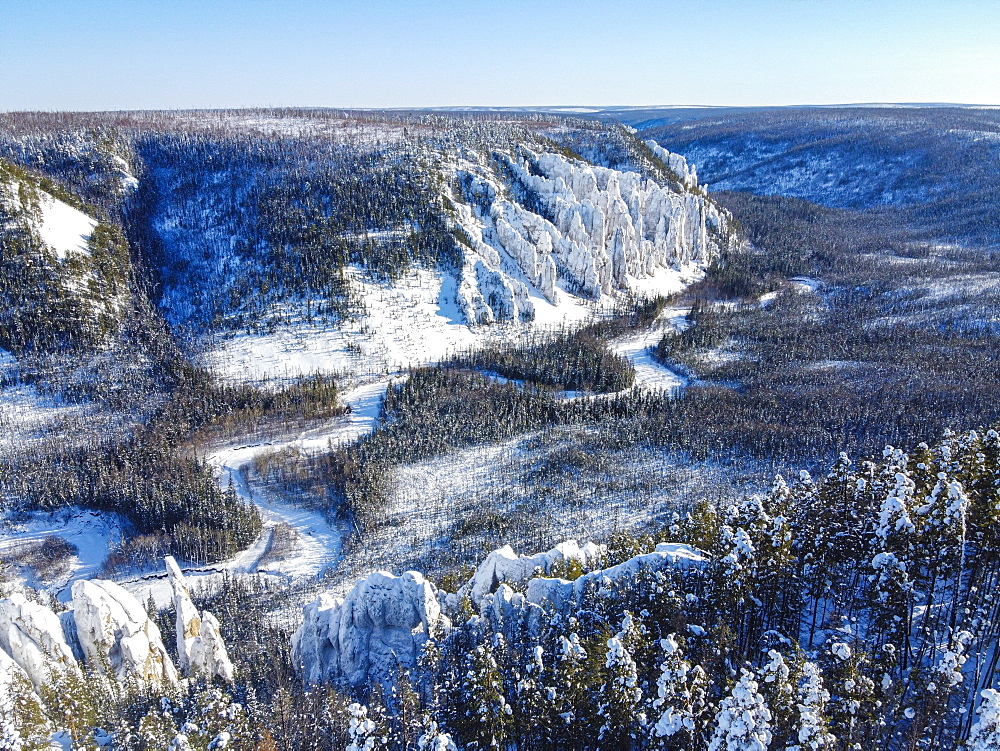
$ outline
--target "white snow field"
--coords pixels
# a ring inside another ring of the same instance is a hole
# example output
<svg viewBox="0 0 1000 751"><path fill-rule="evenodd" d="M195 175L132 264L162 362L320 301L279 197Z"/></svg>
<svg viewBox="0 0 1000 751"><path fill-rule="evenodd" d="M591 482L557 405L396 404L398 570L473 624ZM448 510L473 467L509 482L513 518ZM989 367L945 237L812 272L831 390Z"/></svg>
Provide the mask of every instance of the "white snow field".
<svg viewBox="0 0 1000 751"><path fill-rule="evenodd" d="M677 391L687 386L687 379L655 360L652 353L664 334L664 328L661 324L635 335L612 342L611 349L629 360L635 371L635 388L662 389ZM675 319L683 316L668 314L667 325L676 328Z"/></svg>
<svg viewBox="0 0 1000 751"><path fill-rule="evenodd" d="M342 326L311 323L300 319L271 334L238 335L224 341L208 357L208 364L223 378L230 381L258 381L264 379L291 379L320 372L359 376L384 375L410 366L442 360L450 353L465 349L482 339L489 332L475 332L466 325L454 299L454 278L436 271L415 268L394 284L371 281L358 266L347 270L354 296L363 303L365 312L356 319L344 322Z"/></svg>
<svg viewBox="0 0 1000 751"><path fill-rule="evenodd" d="M93 578L97 575L110 549L120 541L127 522L116 515L74 507L69 507L53 512L35 512L23 515L8 514L0 518L0 559L9 560L28 554L48 537L58 537L75 546L78 552L67 560L67 564L50 580L40 580L27 570L19 571L19 578L39 589L57 594L63 602L69 598L69 587L75 580Z"/></svg>
<svg viewBox="0 0 1000 751"><path fill-rule="evenodd" d="M57 258L62 260L73 254L89 254L88 240L98 222L79 210L45 193L40 193L40 204L43 219L37 229L43 242L53 250Z"/></svg>

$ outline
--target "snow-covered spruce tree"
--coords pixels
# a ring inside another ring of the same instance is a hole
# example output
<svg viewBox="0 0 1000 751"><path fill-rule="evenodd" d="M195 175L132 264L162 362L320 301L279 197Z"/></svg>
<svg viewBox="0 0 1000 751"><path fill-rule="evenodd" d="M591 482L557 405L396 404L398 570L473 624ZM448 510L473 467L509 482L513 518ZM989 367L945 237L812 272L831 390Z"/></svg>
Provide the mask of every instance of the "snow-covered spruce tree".
<svg viewBox="0 0 1000 751"><path fill-rule="evenodd" d="M348 728L348 744L345 751L375 751L384 747L383 738L375 721L368 717L368 708L358 703L352 703L348 708L348 713L350 718Z"/></svg>
<svg viewBox="0 0 1000 751"><path fill-rule="evenodd" d="M124 686L109 677L110 670L88 670L84 672L65 669L51 671L49 682L42 687L41 696L49 718L54 728L67 734L76 748L96 748L93 733L96 728L109 727L120 712L123 700L135 686Z"/></svg>
<svg viewBox="0 0 1000 751"><path fill-rule="evenodd" d="M598 741L610 747L627 748L641 737L645 718L641 710L642 700L642 691L639 683L637 667L632 655L642 638L641 627L626 610L619 632L607 639L603 681L598 689L597 710L599 724Z"/></svg>
<svg viewBox="0 0 1000 751"><path fill-rule="evenodd" d="M731 629L738 649L733 657L738 663L756 658L762 636L767 630L792 631L799 620L800 588L796 581L790 506L791 492L781 476L777 476L770 492L764 497L752 496L727 508L708 551L713 556L708 568L709 585L707 595L716 620L712 625Z"/></svg>
<svg viewBox="0 0 1000 751"><path fill-rule="evenodd" d="M791 729L795 720L797 694L795 685L797 681L800 660L792 658L787 659L781 652L773 648L767 651L766 660L759 671L758 684L762 695L771 714L772 740L776 748L783 748L786 742L791 742Z"/></svg>
<svg viewBox="0 0 1000 751"><path fill-rule="evenodd" d="M879 673L868 654L859 648L856 642L830 640L819 655L825 687L830 695L827 711L830 719L830 728L844 749L871 743L883 736L885 724L879 704L879 688L872 676Z"/></svg>
<svg viewBox="0 0 1000 751"><path fill-rule="evenodd" d="M1000 692L993 689L986 689L981 692L981 701L976 711L977 719L971 730L966 746L969 751L1000 751Z"/></svg>
<svg viewBox="0 0 1000 751"><path fill-rule="evenodd" d="M756 559L758 581L756 598L760 603L759 631L749 635L750 642L767 632L794 633L798 626L801 608L800 584L795 577L793 509L793 504L815 494L814 483L807 472L802 471L792 488L787 487L779 475L763 503L763 508L755 504L756 517L750 521L750 529L758 551Z"/></svg>
<svg viewBox="0 0 1000 751"><path fill-rule="evenodd" d="M830 695L824 686L820 669L816 663L806 660L802 665L800 678L796 696L796 704L797 716L790 727L792 731L788 751L825 751L836 747L836 738L829 730L829 720L826 710Z"/></svg>
<svg viewBox="0 0 1000 751"><path fill-rule="evenodd" d="M428 720L426 729L417 740L416 748L420 751L457 751L457 747L449 734L440 731L436 722Z"/></svg>
<svg viewBox="0 0 1000 751"><path fill-rule="evenodd" d="M1000 433L996 430L989 430L981 438L977 435L969 443L970 458L964 485L971 498L968 521L971 539L983 553L996 554L1000 549L1000 504L997 499L1000 492Z"/></svg>
<svg viewBox="0 0 1000 751"><path fill-rule="evenodd" d="M846 454L842 453L819 485L799 483L792 512L792 523L796 530L793 551L802 587L809 627L806 648L814 646L818 630L825 622L829 613L843 613L851 609L854 597L852 582L857 574L857 565L860 560L867 559L870 548L870 536L866 530L865 519L867 515L858 487L865 482L855 472L851 461Z"/></svg>
<svg viewBox="0 0 1000 751"><path fill-rule="evenodd" d="M919 625L923 639L935 628L955 627L957 614L954 607L935 608L935 598L956 603L962 598L962 575L965 569L968 531L967 518L970 502L960 482L947 472L941 471L936 474L934 486L921 505L915 509L914 514L918 527L917 543L923 552L919 583L926 592L923 617ZM947 619L944 624L932 618L932 614L944 614Z"/></svg>
<svg viewBox="0 0 1000 751"><path fill-rule="evenodd" d="M961 717L952 711L954 698L964 681L963 667L967 659L966 648L973 638L970 633L963 631L954 635L943 649L939 650L932 665L925 665L911 671L911 687L904 700L908 705L904 715L910 721L906 734L911 742L926 741L935 742L954 735Z"/></svg>
<svg viewBox="0 0 1000 751"><path fill-rule="evenodd" d="M554 700L554 689L545 685L551 677L551 672L545 664L545 649L540 645L532 645L526 650L522 650L518 653L522 658L518 667L512 704L514 712L514 726L518 728L522 738L544 739L550 730L549 724L552 719L550 695Z"/></svg>
<svg viewBox="0 0 1000 751"><path fill-rule="evenodd" d="M168 748L177 732L175 720L176 713L173 703L168 698L164 697L158 703L154 703L147 711L140 721L136 733L137 744L140 748L149 749L155 749Z"/></svg>
<svg viewBox="0 0 1000 751"><path fill-rule="evenodd" d="M409 671L399 666L395 683L388 688L381 687L380 705L384 708L384 724L386 728L386 736L389 747L411 748L416 742L417 737L422 733L424 727L423 712L419 695L414 685Z"/></svg>
<svg viewBox="0 0 1000 751"><path fill-rule="evenodd" d="M765 751L769 748L772 738L771 725L772 715L764 700L753 672L743 668L739 679L733 686L728 695L724 697L715 716L711 735L708 745L708 751Z"/></svg>
<svg viewBox="0 0 1000 751"><path fill-rule="evenodd" d="M181 726L181 731L192 751L207 751L215 749L253 745L256 739L252 722L245 708L219 687L206 687L194 691L184 705L184 720Z"/></svg>
<svg viewBox="0 0 1000 751"><path fill-rule="evenodd" d="M476 741L481 748L504 748L513 730L513 709L509 703L505 691L505 680L494 654L494 648L488 639L474 648L467 662L468 667L462 678L459 702L465 713L459 720L462 740L466 743ZM497 646L502 652L504 646L501 634L493 634Z"/></svg>
<svg viewBox="0 0 1000 751"><path fill-rule="evenodd" d="M706 703L707 676L701 667L690 663L684 656L675 634L670 634L659 642L663 653L663 661L659 667L660 672L656 686L657 695L650 703L648 740L650 748L665 749L692 748L703 735Z"/></svg>
<svg viewBox="0 0 1000 751"><path fill-rule="evenodd" d="M43 706L28 678L23 673L12 671L4 675L0 673L0 751L34 751L38 749L49 748L48 737L50 733L50 726L45 715Z"/></svg>
<svg viewBox="0 0 1000 751"><path fill-rule="evenodd" d="M881 504L873 545L877 552L871 560L872 573L869 577L869 595L872 607L872 623L880 642L895 643L901 650L900 670L907 669L911 650L910 641L914 594L913 576L915 544L915 527L910 514L915 484L905 471L905 459L894 476L892 488Z"/></svg>
<svg viewBox="0 0 1000 751"><path fill-rule="evenodd" d="M594 706L594 687L601 679L603 664L600 660L602 654L597 641L585 645L574 630L557 636L553 669L552 690L549 696L549 726L552 730L552 737L564 739L568 747L582 747L588 742L592 723L596 727L598 720Z"/></svg>

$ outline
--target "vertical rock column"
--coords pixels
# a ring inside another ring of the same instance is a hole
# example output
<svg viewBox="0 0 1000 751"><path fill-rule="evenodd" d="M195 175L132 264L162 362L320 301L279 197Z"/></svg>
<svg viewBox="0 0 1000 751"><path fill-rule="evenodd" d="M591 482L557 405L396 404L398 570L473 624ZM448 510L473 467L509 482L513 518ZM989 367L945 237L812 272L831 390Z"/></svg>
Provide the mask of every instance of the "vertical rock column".
<svg viewBox="0 0 1000 751"><path fill-rule="evenodd" d="M176 615L176 638L179 664L184 675L192 678L210 680L217 678L231 684L234 678L234 669L220 633L220 622L207 610L200 614L191 599L182 573L174 558L169 556L165 559L167 571L173 591L173 599Z"/></svg>

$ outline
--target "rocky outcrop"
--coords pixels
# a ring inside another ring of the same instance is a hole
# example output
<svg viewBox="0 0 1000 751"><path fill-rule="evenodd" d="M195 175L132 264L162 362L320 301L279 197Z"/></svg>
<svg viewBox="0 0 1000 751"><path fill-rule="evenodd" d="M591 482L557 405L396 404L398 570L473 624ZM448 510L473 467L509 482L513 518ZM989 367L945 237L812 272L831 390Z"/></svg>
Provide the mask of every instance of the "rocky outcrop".
<svg viewBox="0 0 1000 751"><path fill-rule="evenodd" d="M208 610L199 613L192 601L181 571L174 558L169 556L165 559L167 571L173 591L173 601L175 609L176 638L179 666L185 676L200 679L211 680L217 678L231 684L234 677L234 668L229 658L225 644L220 634L220 623Z"/></svg>
<svg viewBox="0 0 1000 751"><path fill-rule="evenodd" d="M658 159L662 161L681 181L686 188L693 189L698 187L698 180L695 165L689 165L685 157L668 151L651 139L644 142Z"/></svg>
<svg viewBox="0 0 1000 751"><path fill-rule="evenodd" d="M116 679L123 682L134 681L146 686L157 687L175 686L178 682L178 674L163 645L159 629L148 617L143 607L131 594L113 582L101 580L82 580L73 583L72 594L77 635L87 664L92 667L110 669Z"/></svg>
<svg viewBox="0 0 1000 751"><path fill-rule="evenodd" d="M436 587L416 572L407 572L397 577L385 572L376 572L356 584L343 600L324 594L304 608L304 622L292 637L293 658L308 683L343 682L353 685L392 680L398 668L412 668L423 646L448 621L441 616Z"/></svg>
<svg viewBox="0 0 1000 751"><path fill-rule="evenodd" d="M78 671L77 662L64 636L60 618L48 607L27 600L21 593L16 592L0 602L0 647L30 679L37 691L50 680L55 671L66 670Z"/></svg>
<svg viewBox="0 0 1000 751"><path fill-rule="evenodd" d="M524 600L532 604L562 610L572 604L579 605L587 594L599 591L614 584L620 580L636 576L644 572L659 571L667 569L684 570L703 567L708 561L706 554L688 545L676 543L663 543L657 545L654 552L636 556L611 568L590 572L570 581L558 578L535 577L528 582Z"/></svg>
<svg viewBox="0 0 1000 751"><path fill-rule="evenodd" d="M511 584L520 588L535 576L548 574L558 565L573 561L585 568L596 564L605 551L603 547L590 543L580 546L574 539L559 544L548 551L531 555L517 555L509 545L491 552L477 568L472 577L457 593L460 598L467 596L476 608L480 608L486 596L496 591L503 584Z"/></svg>
<svg viewBox="0 0 1000 751"><path fill-rule="evenodd" d="M719 241L727 222L726 217L698 186L696 173L683 158L650 142L650 150L677 176L677 183L662 185L637 173L594 166L553 153L535 153L523 148L517 156L494 155L504 163L504 178L486 164L463 162L456 171L463 193L450 198L456 209L458 222L469 241L458 290L458 302L471 324L506 320L530 320L536 312L532 292L554 305L560 296L556 287L591 300L631 289L634 281L644 279L662 269L707 265L719 249Z"/></svg>

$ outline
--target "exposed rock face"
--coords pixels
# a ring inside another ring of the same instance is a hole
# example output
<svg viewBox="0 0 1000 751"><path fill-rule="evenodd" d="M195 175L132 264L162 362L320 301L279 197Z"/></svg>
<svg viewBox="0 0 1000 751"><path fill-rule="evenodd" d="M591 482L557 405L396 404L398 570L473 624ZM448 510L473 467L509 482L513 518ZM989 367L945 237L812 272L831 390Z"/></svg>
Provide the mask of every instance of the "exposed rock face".
<svg viewBox="0 0 1000 751"><path fill-rule="evenodd" d="M465 161L456 171L465 194L452 196L460 223L469 242L458 290L458 302L472 325L502 320L530 320L536 313L531 291L552 303L558 302L557 284L574 294L593 299L630 288L632 281L651 276L656 270L678 268L687 264L705 266L719 249L717 236L726 227L726 217L698 188L696 174L682 157L651 143L650 148L678 177L679 187L662 186L634 172L623 172L570 160L558 154L524 151L517 157L504 157L507 177L502 180L491 167Z"/></svg>
<svg viewBox="0 0 1000 751"><path fill-rule="evenodd" d="M644 571L655 571L670 568L681 570L705 566L708 559L704 553L690 546L677 543L663 543L657 545L654 552L636 556L611 568L590 572L572 581L556 578L536 577L528 582L525 598L526 602L537 605L550 605L560 611L571 604L579 605L586 593L599 590L604 586L622 578L636 575Z"/></svg>
<svg viewBox="0 0 1000 751"><path fill-rule="evenodd" d="M697 173L693 164L689 166L685 157L668 151L652 140L648 140L644 142L658 158L672 171L678 176L686 187L690 188L694 188L698 187L698 182ZM703 186L706 190L708 186Z"/></svg>
<svg viewBox="0 0 1000 751"><path fill-rule="evenodd" d="M186 676L211 680L218 677L231 684L234 677L234 669L219 631L219 622L209 611L199 614L191 599L181 571L174 558L168 555L165 560L168 574L173 590L173 599L176 615L176 639L180 669Z"/></svg>
<svg viewBox="0 0 1000 751"><path fill-rule="evenodd" d="M516 554L509 545L503 547L490 553L477 568L470 581L459 590L458 596L468 596L477 609L481 608L486 595L495 592L501 584L506 583L522 586L538 573L549 574L555 565L571 561L579 562L583 566L593 565L603 555L604 549L592 543L581 546L574 540L568 540L547 551L529 556Z"/></svg>
<svg viewBox="0 0 1000 751"><path fill-rule="evenodd" d="M177 685L178 679L177 672L164 648L159 630L149 618L141 604L129 593L114 582L99 580L76 581L72 588L74 615L78 638L87 663L92 666L108 665L119 681L135 680L142 684L155 687Z"/></svg>
<svg viewBox="0 0 1000 751"><path fill-rule="evenodd" d="M343 681L352 685L359 685L371 680L383 681L392 679L398 666L413 667L423 645L448 621L441 616L436 588L416 572L407 572L398 577L384 572L376 572L356 584L344 599L324 594L304 608L304 621L293 637L293 660L303 668L305 680L312 683L327 681Z"/></svg>
<svg viewBox="0 0 1000 751"><path fill-rule="evenodd" d="M57 670L78 670L77 662L64 637L60 619L51 609L27 600L21 593L14 593L8 598L0 601L0 647L29 678L38 691Z"/></svg>

